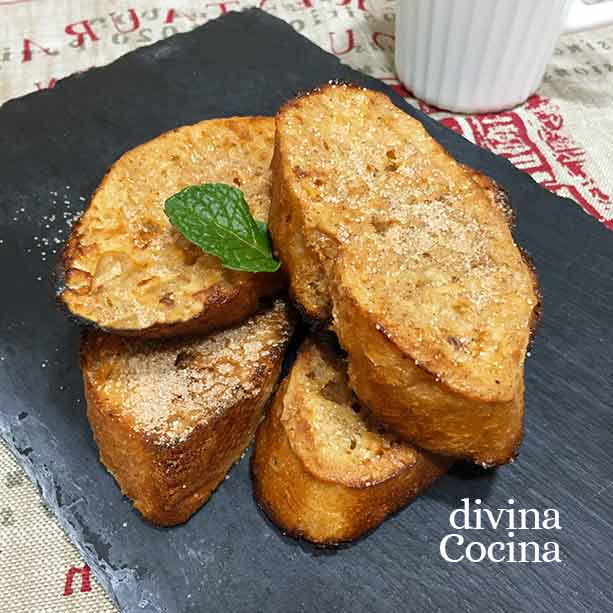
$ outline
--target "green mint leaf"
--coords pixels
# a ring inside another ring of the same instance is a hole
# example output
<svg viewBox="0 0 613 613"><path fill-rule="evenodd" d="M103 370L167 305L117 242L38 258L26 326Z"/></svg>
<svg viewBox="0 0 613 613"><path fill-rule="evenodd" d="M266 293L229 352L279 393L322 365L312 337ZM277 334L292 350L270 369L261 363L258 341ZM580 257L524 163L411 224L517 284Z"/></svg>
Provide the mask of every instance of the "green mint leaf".
<svg viewBox="0 0 613 613"><path fill-rule="evenodd" d="M268 230L267 229L267 224L261 221L257 220L255 220L256 223L258 227L263 233L267 235Z"/></svg>
<svg viewBox="0 0 613 613"><path fill-rule="evenodd" d="M274 259L266 225L262 222L254 220L241 190L225 184L210 183L186 188L169 198L165 204L165 212L171 223L186 239L200 247L203 251L217 256L225 267L236 270L252 272L276 272L281 263Z"/></svg>

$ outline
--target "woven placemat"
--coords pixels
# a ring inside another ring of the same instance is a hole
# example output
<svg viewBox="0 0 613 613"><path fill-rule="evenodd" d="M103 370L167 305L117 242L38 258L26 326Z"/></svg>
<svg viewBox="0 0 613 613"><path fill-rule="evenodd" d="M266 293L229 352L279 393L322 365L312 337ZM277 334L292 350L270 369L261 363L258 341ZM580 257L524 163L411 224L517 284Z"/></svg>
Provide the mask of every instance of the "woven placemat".
<svg viewBox="0 0 613 613"><path fill-rule="evenodd" d="M241 0L201 3L178 0L168 7L140 0L127 4L94 0L0 0L0 102L54 85L63 76L109 62L134 48L193 28L229 10L258 6L290 22L297 30L350 65L387 82L416 104L467 138L506 157L548 189L569 197L613 229L613 148L609 142L613 129L613 28L561 38L541 90L525 104L513 110L492 115L460 116L431 109L412 99L395 77L393 66L394 30L394 0ZM0 610L5 613L90 611L104 613L116 610L50 513L4 443L0 442Z"/></svg>

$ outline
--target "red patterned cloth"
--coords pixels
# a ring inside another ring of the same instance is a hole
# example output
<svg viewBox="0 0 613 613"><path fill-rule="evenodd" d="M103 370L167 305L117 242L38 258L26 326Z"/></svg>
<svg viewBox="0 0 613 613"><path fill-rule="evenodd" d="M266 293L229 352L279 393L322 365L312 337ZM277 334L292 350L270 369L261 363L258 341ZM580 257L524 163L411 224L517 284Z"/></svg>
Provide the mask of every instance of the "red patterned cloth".
<svg viewBox="0 0 613 613"><path fill-rule="evenodd" d="M278 0L174 1L136 0L129 2L102 0L0 0L0 102L54 85L63 76L109 62L132 49L193 28L229 10L258 6L290 22L294 28L350 65L389 83L411 102L472 141L503 156L548 189L560 195L572 198L586 211L613 229L613 148L609 140L613 130L613 28L561 39L541 89L527 103L510 111L495 114L463 116L437 111L414 100L393 75L394 0ZM74 548L41 502L39 495L17 465L7 448L0 444L0 610L7 613L84 611L102 613L116 610Z"/></svg>

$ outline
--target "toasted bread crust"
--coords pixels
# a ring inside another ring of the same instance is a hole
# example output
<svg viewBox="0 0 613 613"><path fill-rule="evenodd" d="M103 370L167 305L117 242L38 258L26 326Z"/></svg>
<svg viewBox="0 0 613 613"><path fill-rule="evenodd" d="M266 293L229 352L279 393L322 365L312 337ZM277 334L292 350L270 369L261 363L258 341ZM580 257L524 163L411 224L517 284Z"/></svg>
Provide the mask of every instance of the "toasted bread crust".
<svg viewBox="0 0 613 613"><path fill-rule="evenodd" d="M535 278L509 233L512 216L506 194L491 179L456 162L416 121L394 107L384 95L347 86L327 86L284 106L277 116L270 229L278 252L289 273L291 293L311 318L330 322L348 356L351 383L358 396L376 416L423 448L489 465L503 463L513 458L522 436L524 359L539 302Z"/></svg>
<svg viewBox="0 0 613 613"><path fill-rule="evenodd" d="M206 254L183 238L170 224L163 211L165 199L189 185L210 182L228 183L241 188L256 219L267 222L270 199L270 162L273 148L274 120L263 116L209 120L168 132L126 153L109 169L82 217L74 228L63 252L61 270L63 286L59 299L73 315L111 333L149 338L207 333L238 322L257 310L260 299L278 294L287 285L284 273L248 273L225 269L216 257Z"/></svg>
<svg viewBox="0 0 613 613"><path fill-rule="evenodd" d="M369 424L362 434L385 466L381 467L371 460L352 457L348 449L339 448L331 458L329 451L318 448L315 421L326 418L332 410L343 412L341 407L328 404L316 388L310 388L301 375L305 370L321 368L316 362L330 361L330 368L340 374L341 362L329 358L322 346L308 342L302 348L292 371L275 396L272 408L258 429L251 467L255 497L259 504L284 533L309 540L319 546L333 546L359 538L374 529L389 515L410 502L447 470L451 460L419 450L375 430ZM353 417L348 426L350 435L354 425L364 428L363 415ZM323 403L320 416L305 409L311 403ZM358 452L363 442L362 438L354 449ZM339 380L333 384L344 386ZM334 428L339 427L335 420Z"/></svg>
<svg viewBox="0 0 613 613"><path fill-rule="evenodd" d="M275 137L276 143L271 166L273 175L269 228L273 241L275 255L281 262L290 279L289 295L308 319L325 322L329 316L328 291L327 278L320 260L307 241L307 236L301 203L298 197L291 189L291 171L284 164L279 132L277 132Z"/></svg>
<svg viewBox="0 0 613 613"><path fill-rule="evenodd" d="M203 505L250 442L276 385L292 327L287 310L280 302L274 308L256 316L241 326L215 335L203 341L199 339L179 341L131 341L101 332L89 331L84 335L81 358L88 418L99 450L101 461L115 478L123 492L146 519L158 525L169 526L184 522ZM196 405L187 410L188 397L178 397L172 405L173 414L163 414L157 422L129 409L132 400L146 384L159 386L162 404L164 395L162 388L171 385L168 374L151 362L166 352L176 356L175 368L190 368L189 377L203 381L206 389L219 383L220 393L233 394L234 379L244 378L234 400L230 397L226 403L212 404L212 396L193 390L186 384L185 392ZM213 345L200 364L199 354L205 342L220 345L228 334L243 334L240 329L245 328L244 339L234 341L246 346L255 339L267 346L251 348L255 354L233 348L234 357L221 356ZM130 380L127 359L138 360L144 370L150 370L158 380ZM190 428L172 432L176 420L191 420ZM233 363L238 369L236 376L225 374Z"/></svg>

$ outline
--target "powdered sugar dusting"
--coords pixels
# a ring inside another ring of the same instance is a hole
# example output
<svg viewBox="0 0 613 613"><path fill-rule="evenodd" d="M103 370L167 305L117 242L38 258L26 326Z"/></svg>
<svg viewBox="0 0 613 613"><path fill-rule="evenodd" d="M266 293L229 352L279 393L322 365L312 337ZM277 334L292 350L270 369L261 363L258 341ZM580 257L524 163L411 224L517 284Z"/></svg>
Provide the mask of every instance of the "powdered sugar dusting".
<svg viewBox="0 0 613 613"><path fill-rule="evenodd" d="M286 307L282 301L277 301L272 309L249 319L241 325L203 338L178 341L136 341L100 336L90 374L113 409L133 419L135 429L144 433L160 444L174 444L186 439L196 426L205 424L237 403L255 399L269 381L272 372L278 367L291 332Z"/></svg>

